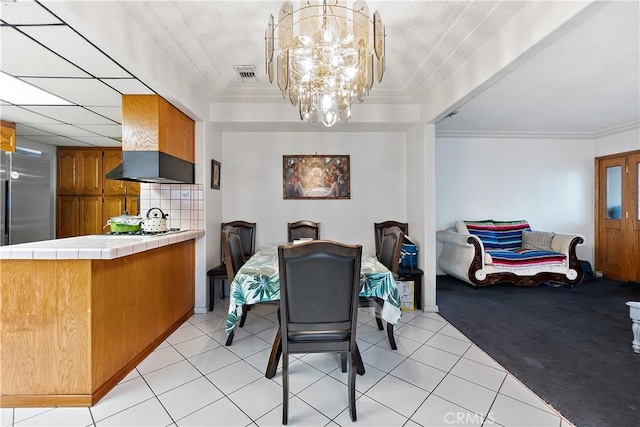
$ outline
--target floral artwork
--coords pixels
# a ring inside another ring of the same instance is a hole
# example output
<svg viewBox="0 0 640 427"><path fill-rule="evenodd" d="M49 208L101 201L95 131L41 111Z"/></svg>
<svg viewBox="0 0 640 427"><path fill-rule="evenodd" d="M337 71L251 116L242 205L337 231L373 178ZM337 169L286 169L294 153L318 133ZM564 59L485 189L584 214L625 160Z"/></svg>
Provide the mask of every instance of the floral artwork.
<svg viewBox="0 0 640 427"><path fill-rule="evenodd" d="M319 155L283 155L283 199L350 199L350 174L349 155Z"/></svg>

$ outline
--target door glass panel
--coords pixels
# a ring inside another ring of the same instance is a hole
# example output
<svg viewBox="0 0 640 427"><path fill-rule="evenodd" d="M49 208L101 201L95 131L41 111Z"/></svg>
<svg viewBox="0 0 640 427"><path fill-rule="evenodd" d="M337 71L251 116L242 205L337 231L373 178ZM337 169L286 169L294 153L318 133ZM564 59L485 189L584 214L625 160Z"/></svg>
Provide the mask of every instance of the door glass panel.
<svg viewBox="0 0 640 427"><path fill-rule="evenodd" d="M614 166L612 167L608 167L606 173L606 192L607 202L606 206L607 210L607 219L614 219L618 220L621 219L622 186L622 166Z"/></svg>

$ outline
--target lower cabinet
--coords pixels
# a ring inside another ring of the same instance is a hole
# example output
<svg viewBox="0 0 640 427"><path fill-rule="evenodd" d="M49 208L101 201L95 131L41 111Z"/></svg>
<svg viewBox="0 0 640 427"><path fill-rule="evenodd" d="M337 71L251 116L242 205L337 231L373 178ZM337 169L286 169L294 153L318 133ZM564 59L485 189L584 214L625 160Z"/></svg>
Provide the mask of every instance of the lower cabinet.
<svg viewBox="0 0 640 427"><path fill-rule="evenodd" d="M80 235L88 235L103 234L104 230L103 226L107 223L102 222L103 214L103 196L79 196L79 211Z"/></svg>
<svg viewBox="0 0 640 427"><path fill-rule="evenodd" d="M104 216L104 201L102 196L58 196L56 210L56 237L59 238L87 235L103 234L109 230L104 227L106 220L103 220ZM122 209L113 211L118 213L106 217L121 215ZM125 198L116 195L116 199ZM111 197L105 197L104 199L111 199ZM107 203L108 207L113 204Z"/></svg>
<svg viewBox="0 0 640 427"><path fill-rule="evenodd" d="M79 196L57 196L56 213L56 237L61 238L77 236L80 234L80 219Z"/></svg>

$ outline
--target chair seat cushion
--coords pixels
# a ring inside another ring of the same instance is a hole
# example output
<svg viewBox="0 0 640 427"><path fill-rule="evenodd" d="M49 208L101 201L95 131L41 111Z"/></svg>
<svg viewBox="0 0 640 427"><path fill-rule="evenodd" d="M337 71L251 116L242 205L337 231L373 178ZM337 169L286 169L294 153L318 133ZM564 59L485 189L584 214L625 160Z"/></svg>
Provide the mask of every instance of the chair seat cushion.
<svg viewBox="0 0 640 427"><path fill-rule="evenodd" d="M227 275L226 265L224 263L214 267L209 270L208 270L207 274L208 276L215 275Z"/></svg>
<svg viewBox="0 0 640 427"><path fill-rule="evenodd" d="M519 249L515 250L490 250L486 252L491 257L491 261L494 266L529 266L552 265L564 265L566 262L566 257L564 254L556 252L532 249Z"/></svg>

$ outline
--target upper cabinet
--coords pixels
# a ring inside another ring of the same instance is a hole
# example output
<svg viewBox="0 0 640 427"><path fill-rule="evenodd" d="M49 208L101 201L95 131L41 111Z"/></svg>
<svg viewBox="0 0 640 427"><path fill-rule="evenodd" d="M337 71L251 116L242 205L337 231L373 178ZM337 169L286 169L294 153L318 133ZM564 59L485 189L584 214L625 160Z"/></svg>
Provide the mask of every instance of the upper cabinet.
<svg viewBox="0 0 640 427"><path fill-rule="evenodd" d="M195 122L160 96L156 95L123 95L122 102L123 124L122 151L159 151L195 164L195 150L194 146L195 128Z"/></svg>
<svg viewBox="0 0 640 427"><path fill-rule="evenodd" d="M3 121L1 121L0 133L1 137L0 142L0 151L7 151L14 152L16 147L16 134L15 123Z"/></svg>
<svg viewBox="0 0 640 427"><path fill-rule="evenodd" d="M57 153L57 191L58 195L102 195L103 190L103 168L102 159L103 155L101 149L63 148L58 148Z"/></svg>

